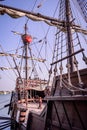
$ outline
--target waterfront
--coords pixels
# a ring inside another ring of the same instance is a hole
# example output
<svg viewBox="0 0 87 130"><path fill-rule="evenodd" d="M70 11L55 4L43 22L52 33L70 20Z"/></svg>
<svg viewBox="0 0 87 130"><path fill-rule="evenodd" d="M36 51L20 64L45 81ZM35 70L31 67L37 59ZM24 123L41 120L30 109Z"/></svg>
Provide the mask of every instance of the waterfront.
<svg viewBox="0 0 87 130"><path fill-rule="evenodd" d="M12 92L8 91L0 91L0 95L3 94L10 94Z"/></svg>
<svg viewBox="0 0 87 130"><path fill-rule="evenodd" d="M6 95L2 94L4 95L0 95L0 116L7 117L9 117L8 112L8 107L6 107L4 108L5 105L9 104L10 100L11 94L4 94ZM10 130L10 128L6 128L5 130ZM0 119L0 125L2 121Z"/></svg>

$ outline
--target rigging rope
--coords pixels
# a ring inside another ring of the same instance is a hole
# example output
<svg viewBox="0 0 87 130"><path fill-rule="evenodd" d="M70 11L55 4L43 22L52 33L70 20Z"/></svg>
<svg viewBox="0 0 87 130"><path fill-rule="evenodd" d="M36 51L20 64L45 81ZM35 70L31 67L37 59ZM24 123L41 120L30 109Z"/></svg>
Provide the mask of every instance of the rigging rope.
<svg viewBox="0 0 87 130"><path fill-rule="evenodd" d="M19 61L20 69L19 67L20 70L20 74L22 69L22 64L24 51L24 47L23 46L22 58L20 62Z"/></svg>
<svg viewBox="0 0 87 130"><path fill-rule="evenodd" d="M34 9L36 5L37 1L38 0L35 0L34 6L33 6L31 11L33 12ZM29 19L27 17L26 24L28 24Z"/></svg>
<svg viewBox="0 0 87 130"><path fill-rule="evenodd" d="M32 69L33 67L31 74L32 75L33 71L34 73L34 77L37 78L38 78L38 74L36 68L35 69L36 64L34 62L32 56L33 58L32 53L30 47L28 45L28 47L30 54L32 62ZM31 77L31 76L30 76L30 77Z"/></svg>
<svg viewBox="0 0 87 130"><path fill-rule="evenodd" d="M78 87L74 86L73 84L69 84L66 80L63 79L62 83L64 84L64 88L65 87L71 91L80 91L87 92L87 88L85 89Z"/></svg>
<svg viewBox="0 0 87 130"><path fill-rule="evenodd" d="M12 66L10 62L6 56L6 58L7 60L11 68L12 68ZM0 47L3 53L5 53L1 45L0 46ZM16 73L13 68L13 71L17 77L17 75Z"/></svg>
<svg viewBox="0 0 87 130"><path fill-rule="evenodd" d="M71 81L71 77L70 68L71 67L69 63L67 61L67 67L66 65L68 74L68 78L67 82L65 79L66 84L64 84L64 78L62 76L63 73L62 60L59 62L61 62L60 65L59 69L60 71L60 75L59 73L60 79L60 88L64 87L63 86L67 88L68 89L70 90L68 91L74 91L72 92L77 91L87 91L86 89L83 89L83 86L84 85L81 78L80 73L78 69L78 63L76 59L76 57L74 54L73 59L73 63L74 63L76 68L77 74L78 79L79 87L82 87L82 88L77 88L76 86L72 85ZM65 53L69 51L69 48L67 48L68 46L68 42L66 42L66 50L64 51L65 46L64 41L66 37L66 33L61 33L62 30L60 31L57 30L58 33L56 33L56 39L54 49L53 57L52 61L52 63L54 59L55 60L59 58L59 54L61 59L62 59L63 57L63 53ZM75 44L73 44L72 48L75 49L75 47L79 46L81 50L82 48L82 46L80 42L78 33L77 33L75 29L73 34L73 32L71 32L72 34L72 39L73 37L72 41L75 41ZM62 0L60 4L60 9L59 13L60 11L59 16L60 16L59 19L64 20L65 20L65 16L64 12L65 14L65 9L63 0ZM71 13L70 18L73 23L73 25L75 24L73 20L73 17L72 12L70 7L70 11L69 13L70 15ZM84 53L85 52L82 52L83 56L84 59L87 64L87 59ZM51 68L51 73L49 74L52 74L52 65ZM71 24L71 29L72 27L72 22ZM61 46L58 45L61 43ZM54 70L55 68L55 67L58 65L55 65ZM55 73L54 76L55 78ZM64 36L65 34L65 38ZM67 80L67 77L66 78Z"/></svg>
<svg viewBox="0 0 87 130"><path fill-rule="evenodd" d="M79 4L80 8L81 9L84 16L86 23L87 21L87 0L82 1L84 0L77 0L78 4Z"/></svg>
<svg viewBox="0 0 87 130"><path fill-rule="evenodd" d="M41 52L42 50L44 45L46 42L46 38L43 39L39 41L38 42L43 42L39 51L36 45L37 44L34 44L36 49L38 53L38 57L37 55L38 59L40 56L42 59ZM44 63L44 64L47 70L48 70L48 68L45 62ZM35 64L36 66L36 63ZM37 43L37 42L36 42L36 43Z"/></svg>
<svg viewBox="0 0 87 130"><path fill-rule="evenodd" d="M0 122L1 120L0 125L0 130L3 130L9 127L9 129L10 129L12 125L15 125L13 126L17 128L17 124L16 120L13 119L9 117L4 117L0 116Z"/></svg>

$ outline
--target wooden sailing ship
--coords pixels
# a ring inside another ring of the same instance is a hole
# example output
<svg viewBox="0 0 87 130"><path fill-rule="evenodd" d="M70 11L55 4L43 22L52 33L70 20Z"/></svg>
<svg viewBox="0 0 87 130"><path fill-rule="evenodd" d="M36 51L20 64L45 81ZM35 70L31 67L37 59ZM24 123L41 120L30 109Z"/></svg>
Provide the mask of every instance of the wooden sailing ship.
<svg viewBox="0 0 87 130"><path fill-rule="evenodd" d="M1 14L7 13L9 16L17 18L17 17L26 16L32 20L43 21L47 23L47 24L52 26L56 26L57 30L55 36L55 41L52 61L51 66L49 70L49 77L48 81L46 80L42 80L36 77L36 78L31 79L31 77L28 78L28 55L27 50L32 38L31 36L27 34L26 27L26 23L25 26L25 33L21 35L23 42L25 50L25 55L23 56L25 59L25 78L22 78L19 72L19 69L17 68L15 60L14 61L16 67L18 72L19 76L16 81L16 85L15 92L12 93L10 105L9 110L9 114L10 112L12 121L11 123L11 129L30 130L86 130L87 128L87 122L86 124L87 118L87 68L81 69L79 69L79 65L78 63L83 61L86 65L87 63L86 51L87 43L87 39L83 40L84 39L83 37L80 43L80 34L87 35L87 31L86 29L82 29L80 25L77 25L73 16L72 10L70 4L71 0L60 0L59 17L58 19L57 19L39 14L34 13L23 10L21 10L3 5L0 5L0 10ZM86 22L87 22L87 16L86 12L87 10L86 6L83 9L83 5L86 5L87 5L87 1L77 0L78 4L80 5L82 14ZM45 87L44 91L42 90L37 91L38 89L41 85ZM86 41L85 48L82 42L84 42ZM37 95L42 98L37 99L36 95ZM39 104L41 108L39 110L37 104ZM43 102L42 104L42 100L43 98Z"/></svg>

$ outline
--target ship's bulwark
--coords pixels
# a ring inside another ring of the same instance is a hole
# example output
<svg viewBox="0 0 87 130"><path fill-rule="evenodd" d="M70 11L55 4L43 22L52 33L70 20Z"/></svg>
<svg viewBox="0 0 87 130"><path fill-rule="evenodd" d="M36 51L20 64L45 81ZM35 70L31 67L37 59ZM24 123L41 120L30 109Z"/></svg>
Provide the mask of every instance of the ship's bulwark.
<svg viewBox="0 0 87 130"><path fill-rule="evenodd" d="M54 96L49 96L45 98L48 102L47 104L47 108L45 109L43 110L43 114L39 116L36 114L31 112L29 115L28 119L28 125L27 130L87 130L87 93L81 92L76 92L79 94L73 95L70 96L70 93L66 90L64 89L62 92L62 96L57 95L59 90L58 85L58 77L56 77L56 80L54 85L53 88L57 88L56 89L54 93ZM83 70L82 69L81 74L82 78L85 84L84 88L86 89L87 87L87 69ZM76 73L73 73L72 76L72 80L75 85L77 81L76 74ZM65 96L66 92L67 93L69 94L67 95ZM47 109L47 112L46 110Z"/></svg>
<svg viewBox="0 0 87 130"><path fill-rule="evenodd" d="M87 122L86 124L87 118L87 97L85 97L85 98L81 96L82 97L71 97L71 99L68 98L70 97L63 98L59 98L59 101L57 96L56 98L49 101L48 104L48 108L46 118L46 123L45 121L45 117L41 117L33 113L30 113L29 116L28 125L27 130L48 130L49 127L49 130L86 130L87 128Z"/></svg>

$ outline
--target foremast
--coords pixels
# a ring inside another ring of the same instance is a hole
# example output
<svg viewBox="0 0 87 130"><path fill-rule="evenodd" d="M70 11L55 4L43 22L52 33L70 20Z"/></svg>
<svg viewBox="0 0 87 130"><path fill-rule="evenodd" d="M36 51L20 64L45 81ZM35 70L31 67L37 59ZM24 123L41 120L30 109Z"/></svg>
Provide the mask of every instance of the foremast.
<svg viewBox="0 0 87 130"><path fill-rule="evenodd" d="M28 80L28 43L23 37L23 41L25 49L25 79ZM25 36L26 39L27 33L27 25L25 23L25 34L21 37Z"/></svg>
<svg viewBox="0 0 87 130"><path fill-rule="evenodd" d="M25 83L26 81L25 85L27 86L24 86L24 92L25 98L24 96L25 100L26 106L28 102L28 100L27 102L28 96L28 92L26 88L27 88L28 80L29 76L28 78L28 67L29 69L28 62L28 47L32 40L32 37L31 36L27 34L27 23L26 23L24 28L25 30L25 34L22 35L22 38L24 46L25 58Z"/></svg>

